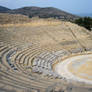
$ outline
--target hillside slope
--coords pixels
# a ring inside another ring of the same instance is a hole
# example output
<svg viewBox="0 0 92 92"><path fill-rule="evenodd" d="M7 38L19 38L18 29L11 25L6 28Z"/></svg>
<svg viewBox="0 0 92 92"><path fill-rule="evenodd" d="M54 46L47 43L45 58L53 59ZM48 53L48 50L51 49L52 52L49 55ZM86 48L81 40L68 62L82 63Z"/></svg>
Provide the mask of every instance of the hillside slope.
<svg viewBox="0 0 92 92"><path fill-rule="evenodd" d="M37 16L41 18L52 18L50 17L64 20L73 20L79 17L76 16L71 14L58 9L51 7L44 8L36 7L22 7L24 8L15 9L11 11L10 12L10 13L21 14L26 15L30 17L34 17Z"/></svg>
<svg viewBox="0 0 92 92"><path fill-rule="evenodd" d="M12 14L4 13L0 13L0 24L9 24L22 23L30 22L32 20L27 16L19 14Z"/></svg>
<svg viewBox="0 0 92 92"><path fill-rule="evenodd" d="M0 13L4 13L10 10L11 9L1 6L0 7Z"/></svg>
<svg viewBox="0 0 92 92"><path fill-rule="evenodd" d="M31 18L34 17L47 18L52 18L64 20L68 21L72 21L80 17L78 17L78 16L71 14L56 8L50 7L43 8L37 7L22 7L24 8L20 8L11 10L4 11L4 12L12 14L19 14L26 15ZM2 12L3 11L0 12L1 14Z"/></svg>

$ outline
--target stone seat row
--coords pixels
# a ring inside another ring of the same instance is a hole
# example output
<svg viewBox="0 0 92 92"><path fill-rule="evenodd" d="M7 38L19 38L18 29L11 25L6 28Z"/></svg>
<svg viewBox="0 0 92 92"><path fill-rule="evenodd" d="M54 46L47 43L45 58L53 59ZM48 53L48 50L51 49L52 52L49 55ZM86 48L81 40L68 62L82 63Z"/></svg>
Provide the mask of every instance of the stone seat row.
<svg viewBox="0 0 92 92"><path fill-rule="evenodd" d="M8 72L7 70L8 73L4 73L7 72L1 69L0 70L0 76L3 76L3 78L1 78L0 83L4 84L5 85L11 85L16 87L20 87L20 89L24 87L24 88L28 89L32 89L31 88L36 90L36 89L40 90L39 89L41 90L42 89L46 90L44 89L48 87L45 85L45 83L47 83L45 80L44 82L44 86L43 83L42 84L38 84L41 83L41 81L37 82L36 81L37 84L35 84L35 79L32 84L32 82L30 79L30 83L33 85L29 85L28 87L28 84L24 84L27 83L24 79L26 78L23 78L23 81L22 81L19 82L18 79L18 75L16 73L18 72L14 71L13 77L12 74L10 71L11 70L9 69L14 70L14 67L16 63L14 60L13 63L11 60L12 56L16 55L17 52L18 51L12 48L6 47L8 48L2 49L4 48L1 49L0 47L0 50L2 50L2 52L0 52L1 57L0 55L1 60L0 61L1 61L1 65L2 65L7 68L9 68ZM9 74L10 74L10 76L6 76ZM24 82L23 84L22 82L23 82L24 80ZM51 85L51 84L52 83L48 84ZM12 62L12 64L10 63Z"/></svg>

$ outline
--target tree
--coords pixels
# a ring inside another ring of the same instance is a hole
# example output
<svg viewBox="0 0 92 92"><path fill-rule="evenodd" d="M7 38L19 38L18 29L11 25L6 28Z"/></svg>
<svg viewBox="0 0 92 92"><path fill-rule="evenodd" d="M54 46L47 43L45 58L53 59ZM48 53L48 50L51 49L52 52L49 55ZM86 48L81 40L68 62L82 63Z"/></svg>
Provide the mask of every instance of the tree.
<svg viewBox="0 0 92 92"><path fill-rule="evenodd" d="M83 17L85 18L80 18L76 20L75 19L75 23L86 28L87 29L91 31L92 29L92 18L88 17Z"/></svg>

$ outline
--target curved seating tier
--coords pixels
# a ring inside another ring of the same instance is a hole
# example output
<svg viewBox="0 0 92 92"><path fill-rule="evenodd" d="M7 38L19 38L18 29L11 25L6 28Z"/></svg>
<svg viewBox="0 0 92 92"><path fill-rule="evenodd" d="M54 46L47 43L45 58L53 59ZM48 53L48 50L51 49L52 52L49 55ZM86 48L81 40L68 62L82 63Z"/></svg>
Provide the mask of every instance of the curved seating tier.
<svg viewBox="0 0 92 92"><path fill-rule="evenodd" d="M36 57L41 55L41 53L45 52L45 50L33 45L34 46L27 47L20 49L21 48L17 45L15 46L11 46L7 44L7 45L3 43L4 44L0 44L0 88L1 92L3 91L1 90L18 90L19 88L20 92L21 92L25 90L28 92L29 89L29 92L30 92L30 90L34 92L36 91L37 92L41 91L42 92L47 92L45 91L49 88L48 87L52 85L53 86L49 89L51 89L50 91L52 90L54 86L58 81L60 79L55 80L47 77L43 77L43 75L40 75L32 72L33 66L34 61ZM9 89L5 88L1 88L3 84L7 86L11 88Z"/></svg>

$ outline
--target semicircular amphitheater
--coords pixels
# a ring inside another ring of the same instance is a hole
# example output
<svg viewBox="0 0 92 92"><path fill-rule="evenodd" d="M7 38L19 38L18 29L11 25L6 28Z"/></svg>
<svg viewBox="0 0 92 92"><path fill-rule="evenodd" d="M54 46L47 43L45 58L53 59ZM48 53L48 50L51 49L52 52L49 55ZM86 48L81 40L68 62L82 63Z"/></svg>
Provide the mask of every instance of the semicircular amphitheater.
<svg viewBox="0 0 92 92"><path fill-rule="evenodd" d="M0 92L92 92L92 53L91 55L92 49L92 37L91 33L87 30L75 24L68 22L61 21L55 20L50 20L38 19L40 20L36 20L29 22L31 23L17 24L6 24L0 25Z"/></svg>

